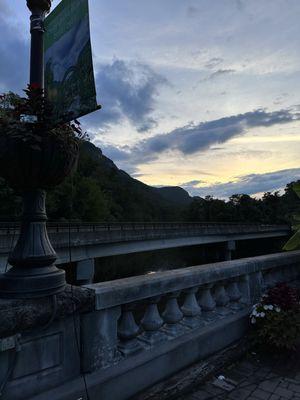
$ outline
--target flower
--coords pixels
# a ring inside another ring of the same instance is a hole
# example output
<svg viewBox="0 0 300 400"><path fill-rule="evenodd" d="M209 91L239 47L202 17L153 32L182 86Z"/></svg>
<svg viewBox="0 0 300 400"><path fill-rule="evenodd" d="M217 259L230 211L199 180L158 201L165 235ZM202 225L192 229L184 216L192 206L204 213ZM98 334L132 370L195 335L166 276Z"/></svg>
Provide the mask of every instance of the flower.
<svg viewBox="0 0 300 400"><path fill-rule="evenodd" d="M273 308L273 305L265 305L264 304L263 309L267 311L268 310L273 310L274 306Z"/></svg>
<svg viewBox="0 0 300 400"><path fill-rule="evenodd" d="M256 318L252 317L251 319L251 323L254 324L256 323Z"/></svg>
<svg viewBox="0 0 300 400"><path fill-rule="evenodd" d="M260 315L260 317L264 318L266 314L263 312L261 312Z"/></svg>
<svg viewBox="0 0 300 400"><path fill-rule="evenodd" d="M276 307L275 310L278 314L281 310L280 307Z"/></svg>

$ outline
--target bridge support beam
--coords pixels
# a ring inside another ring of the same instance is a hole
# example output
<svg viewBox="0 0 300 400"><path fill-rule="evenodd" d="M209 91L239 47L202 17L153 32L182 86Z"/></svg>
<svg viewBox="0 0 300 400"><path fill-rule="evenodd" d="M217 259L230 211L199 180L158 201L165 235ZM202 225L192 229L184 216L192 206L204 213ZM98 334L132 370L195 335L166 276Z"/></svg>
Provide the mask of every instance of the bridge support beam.
<svg viewBox="0 0 300 400"><path fill-rule="evenodd" d="M232 251L236 250L236 242L233 240L231 240L225 243L224 254L224 259L225 261L229 261L232 260Z"/></svg>
<svg viewBox="0 0 300 400"><path fill-rule="evenodd" d="M76 265L76 275L75 280L76 278L76 284L80 286L93 283L95 270L95 260L93 259L88 259L86 260L78 261Z"/></svg>

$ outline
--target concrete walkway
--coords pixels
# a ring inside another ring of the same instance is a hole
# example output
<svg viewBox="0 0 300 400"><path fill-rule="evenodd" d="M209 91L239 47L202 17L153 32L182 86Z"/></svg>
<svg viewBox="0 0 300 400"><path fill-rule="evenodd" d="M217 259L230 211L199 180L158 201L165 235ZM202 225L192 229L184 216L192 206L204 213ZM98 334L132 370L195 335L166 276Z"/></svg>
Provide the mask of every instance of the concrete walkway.
<svg viewBox="0 0 300 400"><path fill-rule="evenodd" d="M275 400L300 399L300 350L293 352L294 353L279 356L275 354L258 357L254 352L239 362L222 371L216 376L203 385L195 388L192 392L180 398L180 400L206 400L210 399L251 400Z"/></svg>

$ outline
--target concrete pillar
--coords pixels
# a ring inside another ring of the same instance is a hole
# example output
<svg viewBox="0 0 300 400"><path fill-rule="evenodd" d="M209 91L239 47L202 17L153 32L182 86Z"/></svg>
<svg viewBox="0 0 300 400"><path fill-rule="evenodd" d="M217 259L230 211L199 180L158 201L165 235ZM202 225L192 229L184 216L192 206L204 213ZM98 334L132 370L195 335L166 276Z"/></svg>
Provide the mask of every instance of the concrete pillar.
<svg viewBox="0 0 300 400"><path fill-rule="evenodd" d="M88 260L78 261L76 265L76 282L79 286L93 283L94 276L95 270L95 260L93 259L86 259Z"/></svg>
<svg viewBox="0 0 300 400"><path fill-rule="evenodd" d="M232 250L233 252L236 248L236 242L232 240L225 243L224 255L225 261L230 261L232 258Z"/></svg>
<svg viewBox="0 0 300 400"><path fill-rule="evenodd" d="M118 339L117 335L118 323L121 313L121 306L111 308L84 314L82 316L81 326L82 346L82 369L84 373L89 373L102 368L112 365L117 362L120 358L117 346L118 346Z"/></svg>

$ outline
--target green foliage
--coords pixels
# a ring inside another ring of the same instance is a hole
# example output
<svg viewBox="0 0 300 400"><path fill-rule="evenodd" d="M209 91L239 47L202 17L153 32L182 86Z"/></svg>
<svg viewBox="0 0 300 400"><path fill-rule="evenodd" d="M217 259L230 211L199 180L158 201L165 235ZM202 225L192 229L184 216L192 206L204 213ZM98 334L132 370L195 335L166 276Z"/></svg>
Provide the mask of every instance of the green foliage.
<svg viewBox="0 0 300 400"><path fill-rule="evenodd" d="M44 95L44 90L35 85L28 85L28 89L24 90L26 97L22 97L11 92L4 94L0 96L0 136L12 138L27 144L28 147L36 150L40 150L43 142L42 138L49 136L54 137L61 145L65 153L73 153L76 157L78 150L78 141L87 139L86 134L81 130L80 123L76 120L69 123L64 123L60 121L53 122L52 106L46 99Z"/></svg>
<svg viewBox="0 0 300 400"><path fill-rule="evenodd" d="M284 195L280 195L279 192L266 192L261 199L257 199L245 194L236 194L231 196L228 201L218 199L208 196L203 199L196 196L187 208L185 214L187 220L192 221L233 222L241 222L250 223L255 222L259 223L272 224L292 223L293 215L298 212L300 216L300 204L295 193L292 188L294 183L287 184ZM300 224L300 217L298 222Z"/></svg>
<svg viewBox="0 0 300 400"><path fill-rule="evenodd" d="M293 220L293 230L296 231L295 233L284 246L283 249L287 251L299 250L300 248L300 212L297 213L292 216ZM300 182L297 182L292 185L292 188L296 195L300 198Z"/></svg>
<svg viewBox="0 0 300 400"><path fill-rule="evenodd" d="M278 313L274 312L268 312L265 320L258 329L256 333L258 336L257 341L261 344L281 349L291 350L295 348L298 343L300 332L300 314L292 311L283 311Z"/></svg>

